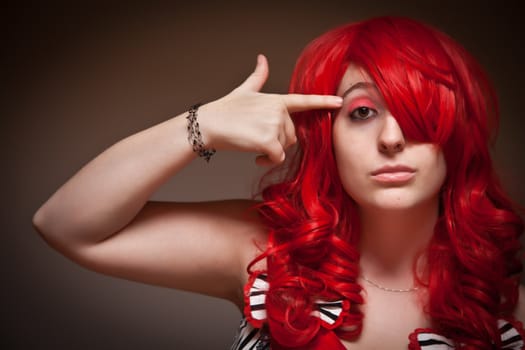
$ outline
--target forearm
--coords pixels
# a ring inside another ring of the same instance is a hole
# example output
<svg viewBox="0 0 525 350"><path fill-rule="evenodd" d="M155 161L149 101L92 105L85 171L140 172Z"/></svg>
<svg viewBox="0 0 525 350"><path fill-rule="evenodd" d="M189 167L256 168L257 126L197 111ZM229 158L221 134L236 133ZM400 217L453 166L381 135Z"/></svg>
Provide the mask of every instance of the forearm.
<svg viewBox="0 0 525 350"><path fill-rule="evenodd" d="M186 119L181 115L132 135L116 143L87 164L53 194L36 213L33 220L35 227L49 241L58 242L70 245L98 242L107 238L130 222L150 197L154 191L195 157L187 140Z"/></svg>
<svg viewBox="0 0 525 350"><path fill-rule="evenodd" d="M112 146L86 165L57 191L37 212L33 219L34 226L49 242L70 249L102 241L116 233L132 221L156 189L194 158L195 154L187 140L188 134L186 117L181 115L126 138ZM267 77L268 71L266 59L260 54L256 69L244 83L222 98L202 106L197 113L204 144L210 149L258 152L257 163L274 165L284 161L285 149L296 142L294 126L289 113L312 109L341 107L342 101L341 97L316 95L281 95L258 93Z"/></svg>

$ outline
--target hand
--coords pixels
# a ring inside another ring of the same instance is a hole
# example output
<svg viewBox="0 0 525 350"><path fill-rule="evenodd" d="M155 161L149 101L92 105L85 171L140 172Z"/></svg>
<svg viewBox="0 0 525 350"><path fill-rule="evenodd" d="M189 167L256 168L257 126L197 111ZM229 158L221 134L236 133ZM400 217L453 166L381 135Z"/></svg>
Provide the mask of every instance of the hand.
<svg viewBox="0 0 525 350"><path fill-rule="evenodd" d="M294 125L290 117L290 113L314 109L331 108L339 108L342 104L342 98L338 96L319 95L283 94L269 94L260 92L268 77L269 69L266 57L258 54L256 70L239 86L223 98L202 106L199 112L199 123L206 147L218 149L246 151L263 153L255 159L258 165L273 165L281 163L285 158L285 149L297 142Z"/></svg>

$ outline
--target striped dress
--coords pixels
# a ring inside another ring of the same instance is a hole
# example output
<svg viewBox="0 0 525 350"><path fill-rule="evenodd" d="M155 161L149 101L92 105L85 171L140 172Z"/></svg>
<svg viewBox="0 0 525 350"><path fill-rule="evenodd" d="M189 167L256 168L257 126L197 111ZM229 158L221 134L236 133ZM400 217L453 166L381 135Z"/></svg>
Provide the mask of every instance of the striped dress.
<svg viewBox="0 0 525 350"><path fill-rule="evenodd" d="M269 287L265 274L259 273L250 280L246 294L247 305L245 309L245 316L241 321L238 331L230 350L270 350L270 338L265 326L266 314L265 305L266 293ZM409 342L407 349L412 350L452 350L456 348L453 341L428 329L419 328L408 336ZM349 304L343 301L327 302L321 300L316 303L317 309L313 314L321 319L323 326L328 329L335 329L342 321L342 316ZM521 323L500 319L498 325L503 345L502 349L509 350L525 349L524 337Z"/></svg>

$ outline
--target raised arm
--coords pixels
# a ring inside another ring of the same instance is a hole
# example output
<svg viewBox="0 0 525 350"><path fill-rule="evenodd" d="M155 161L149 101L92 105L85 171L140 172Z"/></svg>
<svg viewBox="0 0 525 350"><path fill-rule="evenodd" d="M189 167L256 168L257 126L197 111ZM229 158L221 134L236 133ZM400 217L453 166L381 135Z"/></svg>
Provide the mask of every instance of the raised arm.
<svg viewBox="0 0 525 350"><path fill-rule="evenodd" d="M123 139L110 147L87 164L53 194L34 215L33 222L36 229L50 245L74 261L92 270L123 278L222 297L239 303L240 289L246 279L245 266L258 252L256 242L264 249L265 233L256 214L251 210L252 202L244 200L198 203L148 202L154 191L196 157L187 140L187 120L183 114ZM268 76L268 67L265 57L260 54L256 69L243 84L224 97L201 107L197 113L204 144L218 150L237 150L264 154L256 158L259 164L275 164L284 160L284 149L296 141L294 128L289 112L317 108L338 108L341 102L339 98L328 96L287 95L265 94L259 92Z"/></svg>

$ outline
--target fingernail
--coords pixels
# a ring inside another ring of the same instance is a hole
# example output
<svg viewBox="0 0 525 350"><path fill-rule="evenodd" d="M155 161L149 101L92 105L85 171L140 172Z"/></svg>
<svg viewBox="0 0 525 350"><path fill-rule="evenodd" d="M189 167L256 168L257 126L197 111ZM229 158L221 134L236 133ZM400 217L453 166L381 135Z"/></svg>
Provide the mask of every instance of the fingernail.
<svg viewBox="0 0 525 350"><path fill-rule="evenodd" d="M257 64L261 64L263 60L264 57L262 53L261 55L260 52L257 56Z"/></svg>
<svg viewBox="0 0 525 350"><path fill-rule="evenodd" d="M333 101L335 104L342 105L343 103L343 98L339 96L333 96Z"/></svg>

